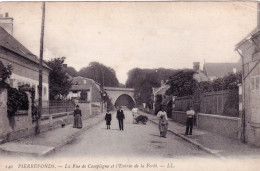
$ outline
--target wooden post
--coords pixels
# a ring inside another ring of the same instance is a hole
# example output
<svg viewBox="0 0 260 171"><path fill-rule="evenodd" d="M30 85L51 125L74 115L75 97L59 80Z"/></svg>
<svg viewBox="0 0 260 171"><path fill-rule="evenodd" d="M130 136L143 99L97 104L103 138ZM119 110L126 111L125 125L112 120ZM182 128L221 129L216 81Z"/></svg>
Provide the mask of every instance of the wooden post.
<svg viewBox="0 0 260 171"><path fill-rule="evenodd" d="M39 94L39 111L36 123L36 128L35 133L36 135L40 133L40 123L42 112L42 71L43 55L43 48L44 34L44 30L45 14L45 2L43 2L42 9L42 18L41 29L40 46L40 53L39 70L39 92L38 90Z"/></svg>

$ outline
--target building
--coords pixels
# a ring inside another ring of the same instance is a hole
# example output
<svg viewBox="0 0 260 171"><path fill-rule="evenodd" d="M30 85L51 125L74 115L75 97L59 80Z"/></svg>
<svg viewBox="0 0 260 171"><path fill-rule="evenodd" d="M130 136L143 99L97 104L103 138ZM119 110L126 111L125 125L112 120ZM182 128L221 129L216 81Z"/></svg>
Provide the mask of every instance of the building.
<svg viewBox="0 0 260 171"><path fill-rule="evenodd" d="M170 85L166 84L167 80L165 83L162 79L161 84L161 86L157 88L153 88L153 108L155 111L156 114L157 112L156 102L158 99L156 98L162 98L158 101L161 101L161 105L167 106L167 113L169 117L171 116L172 106L173 105L172 102L173 97L172 95L168 96L165 94L166 92L170 87ZM201 69L200 71L200 63L198 62L194 62L193 65L193 70L196 72L193 74L193 78L199 82L205 81L209 81L209 79L206 75Z"/></svg>
<svg viewBox="0 0 260 171"><path fill-rule="evenodd" d="M35 96L36 102L38 98L38 94L39 76L39 61L38 57L33 54L17 40L12 36L13 30L13 19L6 14L4 18L1 14L0 17L0 59L4 65L10 64L13 69L11 77L7 81L11 87L17 88L22 85L27 84L36 89ZM51 69L45 64L43 64L43 93L42 98L43 102L43 106L47 106L49 101L49 73Z"/></svg>
<svg viewBox="0 0 260 171"><path fill-rule="evenodd" d="M88 101L100 103L101 101L101 89L99 83L98 83L91 79L78 76L79 77L76 77L72 78L72 86L70 91L67 97L69 99L78 99L79 101L82 92L85 91L86 91L87 95L87 99L86 100Z"/></svg>
<svg viewBox="0 0 260 171"><path fill-rule="evenodd" d="M241 72L242 69L241 64L242 63L205 63L203 67L203 71L208 78L212 81L218 78L222 78L229 75L229 73L234 73Z"/></svg>
<svg viewBox="0 0 260 171"><path fill-rule="evenodd" d="M242 67L243 71L242 74L243 76L242 83L243 105L244 113L242 113L243 123L244 127L243 128L243 137L244 141L257 146L260 146L260 48L259 50L260 44L260 25L255 29L240 42L236 46L237 51L240 55L242 59Z"/></svg>

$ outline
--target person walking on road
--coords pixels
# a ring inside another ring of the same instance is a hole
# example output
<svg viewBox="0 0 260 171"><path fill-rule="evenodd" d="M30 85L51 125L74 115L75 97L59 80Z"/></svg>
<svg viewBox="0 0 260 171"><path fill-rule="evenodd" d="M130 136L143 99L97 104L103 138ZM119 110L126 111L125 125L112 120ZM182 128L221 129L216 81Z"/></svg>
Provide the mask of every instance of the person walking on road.
<svg viewBox="0 0 260 171"><path fill-rule="evenodd" d="M110 128L112 117L110 112L108 108L106 115L105 114L105 118L107 127L107 129L111 129Z"/></svg>
<svg viewBox="0 0 260 171"><path fill-rule="evenodd" d="M80 110L78 105L76 105L76 109L74 111L74 121L73 128L80 128L78 129L82 128L82 122L81 115L82 117L81 111L82 110Z"/></svg>
<svg viewBox="0 0 260 171"><path fill-rule="evenodd" d="M166 138L166 136L168 129L168 121L167 112L166 114L165 110L163 106L159 112L158 112L157 116L159 119L159 126L160 136Z"/></svg>
<svg viewBox="0 0 260 171"><path fill-rule="evenodd" d="M138 108L134 107L132 110L133 122L134 125L136 122L136 118L138 115Z"/></svg>
<svg viewBox="0 0 260 171"><path fill-rule="evenodd" d="M119 123L119 127L120 131L122 130L123 131L124 130L123 125L123 121L125 118L124 113L121 107L119 107L119 109L117 111L117 118Z"/></svg>
<svg viewBox="0 0 260 171"><path fill-rule="evenodd" d="M195 113L195 111L194 111L192 106L189 106L188 110L186 112L187 117L186 124L186 130L185 135L192 135L193 121Z"/></svg>

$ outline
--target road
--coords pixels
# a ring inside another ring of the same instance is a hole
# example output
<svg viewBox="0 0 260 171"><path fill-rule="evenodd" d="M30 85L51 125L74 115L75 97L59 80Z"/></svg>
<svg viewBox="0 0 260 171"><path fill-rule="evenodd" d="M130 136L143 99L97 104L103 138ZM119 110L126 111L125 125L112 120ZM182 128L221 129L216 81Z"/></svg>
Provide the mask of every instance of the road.
<svg viewBox="0 0 260 171"><path fill-rule="evenodd" d="M132 118L131 111L125 111L124 130L120 132L115 112L112 116L111 129L109 130L106 129L105 121L98 124L84 133L72 143L65 146L55 153L48 157L71 157L75 156L96 157L102 156L121 157L154 157L175 158L189 156L189 157L196 156L204 156L208 154L198 149L194 146L188 143L172 134L168 133L167 138L161 138L159 135L158 126L153 123L148 121L146 125L141 124L132 124Z"/></svg>

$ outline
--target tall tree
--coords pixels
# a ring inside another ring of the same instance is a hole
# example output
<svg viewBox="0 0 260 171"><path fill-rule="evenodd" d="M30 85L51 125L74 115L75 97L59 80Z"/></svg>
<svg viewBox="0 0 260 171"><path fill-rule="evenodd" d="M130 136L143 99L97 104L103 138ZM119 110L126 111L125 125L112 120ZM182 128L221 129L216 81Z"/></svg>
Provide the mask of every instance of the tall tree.
<svg viewBox="0 0 260 171"><path fill-rule="evenodd" d="M80 68L79 75L80 76L92 79L102 85L107 86L117 87L119 86L119 82L116 76L115 70L102 64L97 62L91 62L88 67L85 67L81 69Z"/></svg>
<svg viewBox="0 0 260 171"><path fill-rule="evenodd" d="M145 103L148 105L151 101L152 89L154 87L159 87L161 84L161 80L165 81L169 79L169 76L177 72L176 70L160 68L158 69L146 69L134 68L128 72L128 78L126 82L126 87L134 88L135 90L135 97L136 101L138 104Z"/></svg>
<svg viewBox="0 0 260 171"><path fill-rule="evenodd" d="M181 97L182 96L193 95L194 91L195 92L197 84L197 82L193 77L193 76L195 72L196 71L192 70L186 69L188 70L181 70L175 74L170 77L168 84L170 85L170 89L167 92L167 94L172 94L172 95Z"/></svg>
<svg viewBox="0 0 260 171"><path fill-rule="evenodd" d="M71 77L75 77L78 76L78 73L75 68L71 67L66 67L68 68L64 68L65 72L67 72Z"/></svg>
<svg viewBox="0 0 260 171"><path fill-rule="evenodd" d="M63 68L63 64L65 59L65 57L60 57L62 58L55 58L51 60L47 63L50 68L52 69L49 75L50 93L50 99L56 99L54 98L58 95L63 95L63 96L68 94L72 84L71 81Z"/></svg>

